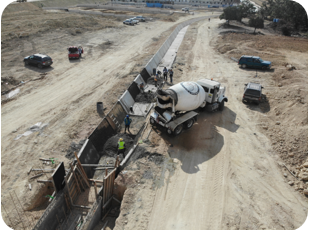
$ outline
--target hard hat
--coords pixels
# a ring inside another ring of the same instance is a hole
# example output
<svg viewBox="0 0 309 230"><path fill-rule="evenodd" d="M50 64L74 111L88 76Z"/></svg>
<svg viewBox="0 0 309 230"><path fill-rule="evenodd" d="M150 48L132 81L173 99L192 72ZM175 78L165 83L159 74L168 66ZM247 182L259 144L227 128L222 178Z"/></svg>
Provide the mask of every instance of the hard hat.
<svg viewBox="0 0 309 230"><path fill-rule="evenodd" d="M123 138L120 138L119 141L123 141Z"/></svg>
<svg viewBox="0 0 309 230"><path fill-rule="evenodd" d="M129 117L129 115L126 115L126 117Z"/></svg>

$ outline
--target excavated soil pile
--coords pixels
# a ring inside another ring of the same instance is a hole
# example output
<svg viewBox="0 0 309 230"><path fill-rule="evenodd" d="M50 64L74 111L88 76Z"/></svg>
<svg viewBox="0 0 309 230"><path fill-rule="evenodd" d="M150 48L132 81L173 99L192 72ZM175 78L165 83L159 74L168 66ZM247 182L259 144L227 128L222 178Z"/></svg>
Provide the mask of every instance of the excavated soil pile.
<svg viewBox="0 0 309 230"><path fill-rule="evenodd" d="M108 156L116 158L117 156L118 151L117 144L119 140L119 138L123 138L123 139L125 143L126 151L125 149L125 154L127 154L133 145L134 143L133 138L132 140L133 135L126 134L120 133L108 139L104 146L103 151L104 155L108 155Z"/></svg>
<svg viewBox="0 0 309 230"><path fill-rule="evenodd" d="M73 159L75 157L74 152L79 152L79 151L82 147L86 140L82 140L78 143L72 142L70 146L67 151L67 154L64 156L69 159Z"/></svg>
<svg viewBox="0 0 309 230"><path fill-rule="evenodd" d="M135 102L145 103L149 103L153 102L155 97L155 93L149 92L144 92L146 93L141 93L138 95L137 96L135 100Z"/></svg>

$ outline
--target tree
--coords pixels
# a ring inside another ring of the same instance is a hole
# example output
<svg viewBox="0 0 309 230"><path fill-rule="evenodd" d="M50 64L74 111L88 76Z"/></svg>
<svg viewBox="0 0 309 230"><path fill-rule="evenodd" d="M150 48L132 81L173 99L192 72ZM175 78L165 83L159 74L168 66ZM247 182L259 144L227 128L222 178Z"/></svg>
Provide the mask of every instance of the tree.
<svg viewBox="0 0 309 230"><path fill-rule="evenodd" d="M257 17L255 18L250 18L249 21L249 25L250 27L254 27L255 28L254 32L255 34L256 29L259 28L264 28L264 22L263 18Z"/></svg>
<svg viewBox="0 0 309 230"><path fill-rule="evenodd" d="M241 19L241 13L239 9L240 8L234 7L227 7L226 9L225 7L223 14L220 15L220 19L224 19L229 20L227 21L234 20L241 21L242 17Z"/></svg>
<svg viewBox="0 0 309 230"><path fill-rule="evenodd" d="M297 29L301 28L307 30L308 28L308 19L307 14L305 10L299 3L289 0L268 0L264 2L263 2L261 11L262 10L264 17L268 17L272 20L273 18L277 18L282 19L293 24L294 28Z"/></svg>
<svg viewBox="0 0 309 230"><path fill-rule="evenodd" d="M248 0L243 0L245 1L242 1L240 6L239 7L242 14L242 18L246 18L256 14L256 9L254 5Z"/></svg>
<svg viewBox="0 0 309 230"><path fill-rule="evenodd" d="M232 20L236 20L240 22L241 22L242 18L248 17L255 14L256 9L255 8L253 4L248 1L250 0L244 0L238 8L238 6L228 7L223 10L223 14L220 15L220 19L225 19L229 21Z"/></svg>

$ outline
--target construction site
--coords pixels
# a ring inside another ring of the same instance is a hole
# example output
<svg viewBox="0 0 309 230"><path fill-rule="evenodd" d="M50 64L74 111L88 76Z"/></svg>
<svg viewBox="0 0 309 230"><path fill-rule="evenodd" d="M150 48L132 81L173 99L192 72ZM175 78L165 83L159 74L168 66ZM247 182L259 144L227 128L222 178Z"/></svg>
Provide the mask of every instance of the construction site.
<svg viewBox="0 0 309 230"><path fill-rule="evenodd" d="M20 1L11 3L2 11L1 30L1 211L3 222L2 229L41 230L108 230L132 229L137 230L202 229L217 230L258 229L303 229L308 213L308 43L307 32L284 36L272 27L272 21L265 21L265 27L257 30L249 26L246 18L243 22L219 20L224 7L210 7L206 4L194 5L190 2L173 2L172 7L153 7L141 2L130 2L94 0L47 0L43 1ZM270 68L251 69L238 63L243 55L257 56L272 63ZM244 102L245 90L249 83L259 84L263 90L257 103ZM50 58L49 66L27 63L34 55ZM127 25L124 21L136 17L145 18L135 24ZM253 1L254 5L261 6L262 0ZM128 132L127 118L131 121Z"/></svg>

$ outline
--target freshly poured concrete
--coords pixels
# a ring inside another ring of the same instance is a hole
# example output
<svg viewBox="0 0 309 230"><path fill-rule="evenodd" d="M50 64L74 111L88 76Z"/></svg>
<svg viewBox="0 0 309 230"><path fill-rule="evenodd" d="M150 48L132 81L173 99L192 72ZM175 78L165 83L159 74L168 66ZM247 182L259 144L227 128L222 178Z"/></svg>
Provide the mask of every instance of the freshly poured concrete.
<svg viewBox="0 0 309 230"><path fill-rule="evenodd" d="M158 67L157 66L157 70L160 70L162 73L163 75L163 68L165 67L169 70L172 66L177 54L177 52L181 44L186 32L188 28L188 26L187 26L180 30L180 31L173 42L163 58L162 59Z"/></svg>

